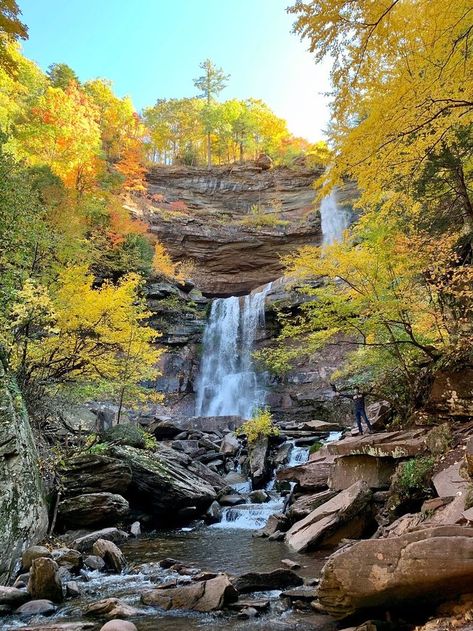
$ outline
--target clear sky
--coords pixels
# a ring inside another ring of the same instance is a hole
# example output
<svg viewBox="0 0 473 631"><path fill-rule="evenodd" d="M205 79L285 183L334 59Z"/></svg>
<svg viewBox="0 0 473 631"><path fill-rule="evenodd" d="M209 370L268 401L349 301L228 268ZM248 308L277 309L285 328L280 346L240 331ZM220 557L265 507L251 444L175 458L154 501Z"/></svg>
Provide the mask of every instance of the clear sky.
<svg viewBox="0 0 473 631"><path fill-rule="evenodd" d="M317 67L306 47L291 31L293 17L284 10L291 0L19 0L24 22L28 25L30 38L24 45L24 52L44 69L54 62L68 63L83 81L99 76L112 79L117 95L130 95L138 111L160 98L191 96L196 94L192 79L200 74L198 64L208 56L232 76L227 86L220 98L261 98L280 116L287 120L291 132L314 141L322 138L329 116L326 99L323 95L329 88L327 63Z"/></svg>

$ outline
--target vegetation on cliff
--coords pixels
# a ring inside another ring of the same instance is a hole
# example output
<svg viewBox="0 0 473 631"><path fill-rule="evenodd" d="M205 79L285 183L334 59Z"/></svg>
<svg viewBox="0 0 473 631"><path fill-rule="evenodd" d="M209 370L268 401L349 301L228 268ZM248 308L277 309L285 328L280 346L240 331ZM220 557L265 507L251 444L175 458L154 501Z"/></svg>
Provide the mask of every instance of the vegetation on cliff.
<svg viewBox="0 0 473 631"><path fill-rule="evenodd" d="M359 347L350 355L343 376L351 375L357 383L367 385L394 403L398 410L406 414L418 394L418 378L430 365L468 360L471 350L473 308L471 253L473 218L471 136L473 128L473 95L471 42L472 24L470 2L460 1L451 6L446 0L372 3L329 0L296 3L289 11L297 16L294 30L307 40L318 61L331 54L333 61L332 79L334 91L331 143L334 149L333 164L322 179L323 191L350 177L356 181L362 193L357 203L362 218L346 233L343 243L321 248L306 247L287 260L289 273L298 279L320 276L327 280L321 287L304 289L313 299L302 307L300 317L284 319L281 348L268 356L276 370L301 352L300 340L309 352L327 343L344 344L341 334Z"/></svg>

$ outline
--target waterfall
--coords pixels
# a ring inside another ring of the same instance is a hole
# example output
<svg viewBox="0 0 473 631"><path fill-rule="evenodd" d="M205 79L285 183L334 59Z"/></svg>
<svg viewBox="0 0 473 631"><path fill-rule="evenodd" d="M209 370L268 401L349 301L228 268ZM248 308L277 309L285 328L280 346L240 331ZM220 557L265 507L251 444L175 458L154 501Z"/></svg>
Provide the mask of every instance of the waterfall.
<svg viewBox="0 0 473 631"><path fill-rule="evenodd" d="M321 218L321 226L323 238L323 245L329 245L337 241L341 241L344 231L349 225L350 216L348 212L340 208L337 202L336 190L332 190L331 193L322 200L320 208Z"/></svg>
<svg viewBox="0 0 473 631"><path fill-rule="evenodd" d="M265 297L271 288L271 282L262 289L241 298L235 297L213 300L210 316L204 333L202 357L199 376L197 381L196 416L217 416L236 415L245 418L250 418L255 408L264 404L265 391L253 364L252 356L253 346L258 330L264 326Z"/></svg>

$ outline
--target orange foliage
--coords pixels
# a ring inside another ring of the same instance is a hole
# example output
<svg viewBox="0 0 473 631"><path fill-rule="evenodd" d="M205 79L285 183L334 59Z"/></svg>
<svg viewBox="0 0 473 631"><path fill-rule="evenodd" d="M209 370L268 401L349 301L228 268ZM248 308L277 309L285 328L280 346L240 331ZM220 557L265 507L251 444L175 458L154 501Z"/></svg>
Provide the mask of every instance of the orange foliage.
<svg viewBox="0 0 473 631"><path fill-rule="evenodd" d="M148 228L146 223L140 220L134 219L122 206L117 206L110 210L110 226L107 235L113 247L116 247L123 243L127 235L132 234L146 234Z"/></svg>
<svg viewBox="0 0 473 631"><path fill-rule="evenodd" d="M153 268L155 272L166 277L171 278L180 278L177 269L178 265L174 263L163 245L158 241L157 241L155 245L155 251L153 261Z"/></svg>
<svg viewBox="0 0 473 631"><path fill-rule="evenodd" d="M145 167L143 165L143 150L141 145L138 141L134 140L123 152L116 168L125 178L124 184L123 185L125 189L133 191L144 191L146 188L144 182L146 171Z"/></svg>

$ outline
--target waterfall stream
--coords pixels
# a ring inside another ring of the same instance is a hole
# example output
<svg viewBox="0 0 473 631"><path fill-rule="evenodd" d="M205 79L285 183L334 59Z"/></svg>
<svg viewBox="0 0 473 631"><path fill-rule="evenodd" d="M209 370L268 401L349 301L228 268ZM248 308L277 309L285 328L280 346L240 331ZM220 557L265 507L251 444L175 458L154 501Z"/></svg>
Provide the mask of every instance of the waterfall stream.
<svg viewBox="0 0 473 631"><path fill-rule="evenodd" d="M197 385L196 402L196 416L225 416L235 415L245 418L250 418L255 408L264 404L265 396L264 384L255 369L252 357L253 347L258 331L264 327L264 316L265 298L271 287L271 282L263 288L243 297L232 297L213 300L209 321L205 330L203 342L203 352Z"/></svg>
<svg viewBox="0 0 473 631"><path fill-rule="evenodd" d="M321 224L323 239L323 245L329 245L337 241L341 241L343 236L344 231L348 228L350 221L350 216L349 212L341 208L338 203L335 188L331 193L322 200L320 208L321 218Z"/></svg>

